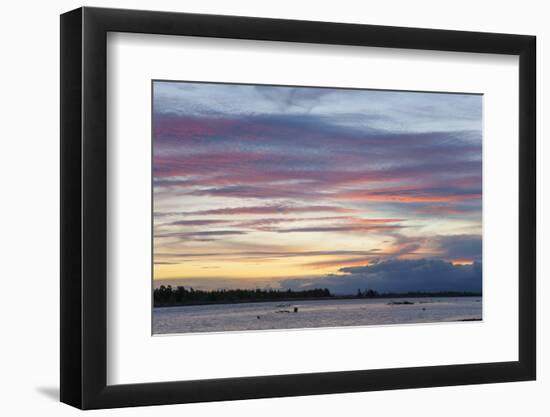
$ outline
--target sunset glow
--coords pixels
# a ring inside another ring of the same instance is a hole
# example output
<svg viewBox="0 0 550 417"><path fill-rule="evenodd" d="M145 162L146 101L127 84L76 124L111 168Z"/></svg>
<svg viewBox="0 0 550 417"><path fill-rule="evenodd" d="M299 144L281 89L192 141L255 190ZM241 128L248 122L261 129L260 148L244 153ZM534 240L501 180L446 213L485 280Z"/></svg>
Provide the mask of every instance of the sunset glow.
<svg viewBox="0 0 550 417"><path fill-rule="evenodd" d="M454 265L473 265L474 263L474 261L472 260L453 260L450 262Z"/></svg>

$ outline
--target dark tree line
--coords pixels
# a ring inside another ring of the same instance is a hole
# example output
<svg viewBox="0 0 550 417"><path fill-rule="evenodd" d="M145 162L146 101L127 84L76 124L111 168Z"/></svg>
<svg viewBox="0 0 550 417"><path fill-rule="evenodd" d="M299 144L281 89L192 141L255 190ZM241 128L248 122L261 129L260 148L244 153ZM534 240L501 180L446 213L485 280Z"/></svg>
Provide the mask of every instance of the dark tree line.
<svg viewBox="0 0 550 417"><path fill-rule="evenodd" d="M482 293L474 292L442 291L438 292L422 292L380 293L372 289L358 289L356 295L344 295L334 296L327 288L321 289L300 290L258 289L226 289L209 291L197 290L180 286L174 288L170 285L166 286L162 285L154 290L153 297L155 307L225 303L231 303L288 300L321 299L326 298L341 299L374 298L439 297L453 297L482 296Z"/></svg>
<svg viewBox="0 0 550 417"><path fill-rule="evenodd" d="M359 288L357 291L356 297L359 298L375 298L380 296L380 294L376 291L372 289L367 289L362 292Z"/></svg>
<svg viewBox="0 0 550 417"><path fill-rule="evenodd" d="M153 298L155 307L178 305L195 304L222 303L265 301L289 300L296 299L321 298L333 296L327 288L296 291L290 289L286 290L264 289L228 289L208 291L194 289L181 286L174 288L170 285L166 286L162 285L154 290Z"/></svg>

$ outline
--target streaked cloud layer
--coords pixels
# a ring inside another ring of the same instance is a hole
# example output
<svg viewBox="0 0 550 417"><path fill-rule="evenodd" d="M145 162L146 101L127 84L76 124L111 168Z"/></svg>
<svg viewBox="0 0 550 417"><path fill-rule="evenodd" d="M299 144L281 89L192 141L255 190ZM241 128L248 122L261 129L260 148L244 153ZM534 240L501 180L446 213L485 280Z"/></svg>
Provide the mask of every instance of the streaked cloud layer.
<svg viewBox="0 0 550 417"><path fill-rule="evenodd" d="M437 269L437 275L426 273L426 283L435 280L444 287L446 277L454 283L472 262L481 263L481 167L482 97L472 95L194 83L155 82L153 91L154 187L154 244L155 280L188 283L203 288L306 285L329 285L343 289L342 280L371 282L382 288L390 278L366 279L383 266L402 265L401 279L418 270L418 261Z"/></svg>

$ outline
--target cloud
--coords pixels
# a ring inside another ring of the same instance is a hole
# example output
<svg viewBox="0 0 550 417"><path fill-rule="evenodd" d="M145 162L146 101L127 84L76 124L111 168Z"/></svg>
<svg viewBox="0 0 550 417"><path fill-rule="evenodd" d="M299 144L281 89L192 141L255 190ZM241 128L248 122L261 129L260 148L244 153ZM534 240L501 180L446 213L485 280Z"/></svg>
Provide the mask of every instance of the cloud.
<svg viewBox="0 0 550 417"><path fill-rule="evenodd" d="M154 92L153 96L155 113L166 114L190 115L205 117L214 115L247 116L253 114L271 115L276 114L315 113L321 115L328 115L352 113L360 120L366 115L381 117L376 127L402 129L404 124L410 129L421 131L429 129L442 130L459 127L480 128L482 108L481 96L466 94L435 94L416 92L383 91L379 90L304 87L210 83L154 81Z"/></svg>
<svg viewBox="0 0 550 417"><path fill-rule="evenodd" d="M273 227L274 225L278 225L282 223L288 223L308 221L338 221L347 220L350 218L346 216L311 217L291 217L283 216L285 217L267 218L255 218L257 219L243 221L236 224L237 227L247 227L265 231L270 230L274 230Z"/></svg>
<svg viewBox="0 0 550 417"><path fill-rule="evenodd" d="M356 266L363 265L367 264L380 256L380 253L374 253L369 256L365 258L365 257L358 258L358 257L341 258L322 261L318 261L314 262L304 263L303 266L308 268L317 269L336 266L342 267L343 266Z"/></svg>
<svg viewBox="0 0 550 417"><path fill-rule="evenodd" d="M190 215L231 215L254 214L262 215L265 214L280 214L303 213L331 212L340 213L347 213L356 211L357 210L337 206L325 205L294 206L282 205L266 205L264 206L254 206L232 207L184 212L181 214Z"/></svg>
<svg viewBox="0 0 550 417"><path fill-rule="evenodd" d="M340 275L331 275L317 279L296 279L284 280L279 283L284 288L302 289L313 288L327 288L337 294L353 294L359 289L373 289L380 292L398 292L421 291L429 292L446 291L465 291L480 292L482 288L482 268L480 263L475 263L471 265L454 265L441 259L419 259L417 260L391 260L383 261L366 266L345 267L340 269Z"/></svg>
<svg viewBox="0 0 550 417"><path fill-rule="evenodd" d="M334 93L334 89L310 88L285 88L265 86L253 86L255 91L261 96L272 103L274 108L281 112L288 112L292 107L296 107L306 112L310 112L320 101L323 97Z"/></svg>
<svg viewBox="0 0 550 417"><path fill-rule="evenodd" d="M426 236L406 236L402 234L396 233L392 236L394 241L389 246L387 250L392 258L397 258L407 256L416 256L418 251L422 249L428 239Z"/></svg>
<svg viewBox="0 0 550 417"><path fill-rule="evenodd" d="M239 230L215 230L211 231L184 232L182 233L178 232L156 233L154 237L155 239L162 238L174 238L183 240L206 241L211 241L215 240L219 237L238 235L244 235L248 232Z"/></svg>
<svg viewBox="0 0 550 417"><path fill-rule="evenodd" d="M473 211L478 211L478 208L463 207L459 207L455 205L450 205L441 204L437 205L431 205L417 208L416 213L433 216L437 216L439 217L443 216L460 215Z"/></svg>
<svg viewBox="0 0 550 417"><path fill-rule="evenodd" d="M398 203L407 202L438 202L459 201L478 198L481 181L481 135L479 131L466 130L413 132L386 131L369 127L369 115L334 114L330 117L319 114L265 114L188 116L173 114L156 114L154 118L154 171L156 187L181 188L193 194L245 198L314 198L332 192L337 199L378 201ZM372 190L371 185L389 181L415 185L416 189L386 190ZM429 182L434 178L441 178L441 187L437 189Z"/></svg>
<svg viewBox="0 0 550 417"><path fill-rule="evenodd" d="M380 249L373 249L364 251L354 250L315 251L293 251L289 250L271 251L243 251L223 253L215 252L178 253L156 253L154 257L162 257L168 259L190 259L206 257L210 257L218 259L243 258L241 259L254 258L264 259L267 258L281 258L304 257L346 256L376 256L380 254Z"/></svg>
<svg viewBox="0 0 550 417"><path fill-rule="evenodd" d="M353 225L348 226L330 226L324 227L320 226L316 227L307 227L295 228L281 229L275 230L279 233L307 233L330 232L356 232L379 231L384 231L400 229L407 226L395 225L383 225L373 226Z"/></svg>
<svg viewBox="0 0 550 417"><path fill-rule="evenodd" d="M202 196L224 197L245 198L266 199L285 198L283 199L294 198L315 198L315 196L321 194L317 191L304 189L304 185L296 184L294 186L284 185L277 185L269 184L264 186L231 185L225 187L209 188L192 191L187 194L191 195Z"/></svg>
<svg viewBox="0 0 550 417"><path fill-rule="evenodd" d="M452 260L464 259L466 260L481 261L482 257L482 237L479 235L450 235L446 236L437 236L432 239L437 249L445 259Z"/></svg>
<svg viewBox="0 0 550 417"><path fill-rule="evenodd" d="M476 199L481 199L481 189L466 189L447 186L439 188L428 187L416 188L404 188L372 189L361 190L343 193L336 197L341 200L364 201L392 202L405 203L431 203L452 202Z"/></svg>
<svg viewBox="0 0 550 417"><path fill-rule="evenodd" d="M162 226L200 226L211 225L216 224L225 223L229 222L227 220L213 219L203 219L199 220L179 220Z"/></svg>

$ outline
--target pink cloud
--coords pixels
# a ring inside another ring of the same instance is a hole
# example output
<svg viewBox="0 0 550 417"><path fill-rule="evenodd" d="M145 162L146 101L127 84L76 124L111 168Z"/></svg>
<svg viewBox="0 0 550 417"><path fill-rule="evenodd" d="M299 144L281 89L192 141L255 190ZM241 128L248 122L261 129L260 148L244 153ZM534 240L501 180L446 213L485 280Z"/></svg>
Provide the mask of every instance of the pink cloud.
<svg viewBox="0 0 550 417"><path fill-rule="evenodd" d="M354 209L336 206L322 205L300 206L270 205L264 206L254 206L234 207L186 212L183 214L192 215L230 215L253 214L263 215L264 214L280 214L303 213L329 212L340 213L347 213L358 212Z"/></svg>

